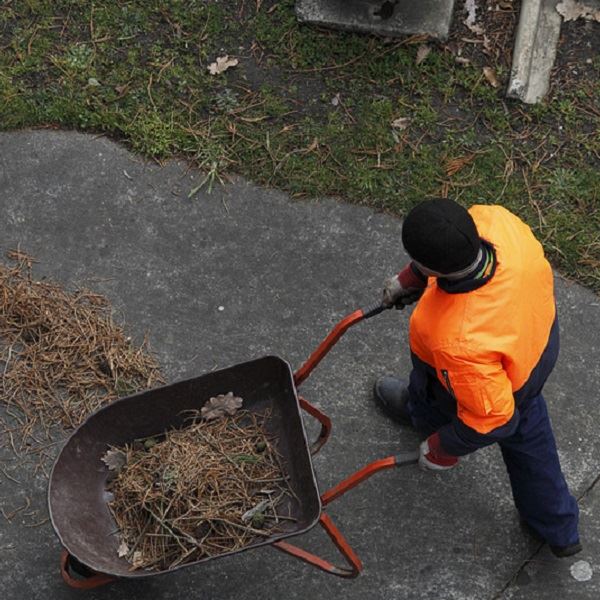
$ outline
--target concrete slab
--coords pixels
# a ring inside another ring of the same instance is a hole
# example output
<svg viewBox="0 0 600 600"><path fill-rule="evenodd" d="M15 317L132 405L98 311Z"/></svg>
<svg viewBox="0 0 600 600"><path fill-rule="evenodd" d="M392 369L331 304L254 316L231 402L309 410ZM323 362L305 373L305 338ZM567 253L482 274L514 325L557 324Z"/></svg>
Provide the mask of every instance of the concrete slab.
<svg viewBox="0 0 600 600"><path fill-rule="evenodd" d="M398 36L410 34L427 34L440 39L447 39L455 0L421 0L417 2L410 0L296 0L296 12L299 20L309 23L348 30L387 36Z"/></svg>
<svg viewBox="0 0 600 600"><path fill-rule="evenodd" d="M567 598L571 600L583 600L600 597L600 522L598 518L600 511L600 490L597 486L580 501L580 509L582 529L586 532L586 550L570 561L556 561L549 553L547 548L543 548L528 561L502 596L503 600L529 600L533 598L545 598L547 590L553 590L553 598Z"/></svg>
<svg viewBox="0 0 600 600"><path fill-rule="evenodd" d="M562 18L555 8L561 0L523 0L515 40L511 73L506 96L519 99L526 103L533 104L540 102L548 92L551 72L556 56Z"/></svg>
<svg viewBox="0 0 600 600"><path fill-rule="evenodd" d="M119 316L139 339L146 331L169 380L188 377L266 354L278 354L297 367L341 316L378 298L383 278L406 261L399 239L400 222L395 218L331 200L295 201L276 191L259 188L239 179L209 195L186 196L202 180L200 174L175 161L162 166L142 161L108 139L65 132L35 131L0 134L0 204L4 221L0 233L0 253L18 245L39 258L35 276L48 276L66 285L84 283L110 298ZM539 546L521 532L512 503L507 477L496 447L469 456L455 471L442 475L421 474L415 467L379 474L327 508L366 565L363 574L354 582L333 578L267 548L139 582L121 582L85 594L87 599L208 598L223 600L331 598L394 600L404 598L480 600L499 596ZM368 462L416 446L416 435L391 423L373 407L370 390L373 379L384 372L408 372L407 313L388 312L349 331L301 390L333 418L333 438L314 462L322 491ZM599 474L597 391L600 387L598 366L600 302L592 293L557 278L557 290L563 345L560 363L546 390L566 476L576 495L588 490ZM1 464L19 484L1 475L0 506L9 514L29 498L40 519L17 514L10 523L0 518L0 590L10 600L62 600L82 596L64 585L58 573L59 544L48 524L37 525L45 513L45 480L24 465L14 465L7 449L0 449ZM296 541L335 560L335 552L315 529ZM588 561L597 538L592 519L585 518L582 533ZM556 597L540 577L540 597ZM598 517L598 505L590 506L590 516Z"/></svg>

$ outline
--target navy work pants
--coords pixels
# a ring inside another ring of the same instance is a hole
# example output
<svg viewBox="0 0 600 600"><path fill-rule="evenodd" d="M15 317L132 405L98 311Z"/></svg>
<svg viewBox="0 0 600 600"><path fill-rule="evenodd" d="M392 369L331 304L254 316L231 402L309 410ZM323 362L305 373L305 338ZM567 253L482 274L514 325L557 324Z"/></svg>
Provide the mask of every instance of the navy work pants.
<svg viewBox="0 0 600 600"><path fill-rule="evenodd" d="M541 393L535 397L526 400L520 407L520 420L518 429L514 434L499 443L508 472L517 509L529 526L551 545L566 546L577 543L579 539L577 528L578 522L578 508L576 500L570 493L560 467L556 446L544 398Z"/></svg>

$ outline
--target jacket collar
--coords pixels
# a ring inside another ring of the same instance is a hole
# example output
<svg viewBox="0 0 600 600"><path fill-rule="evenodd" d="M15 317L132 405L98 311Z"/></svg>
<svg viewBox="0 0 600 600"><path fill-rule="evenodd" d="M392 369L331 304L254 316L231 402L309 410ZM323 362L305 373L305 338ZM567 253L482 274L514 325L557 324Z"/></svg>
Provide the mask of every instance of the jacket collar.
<svg viewBox="0 0 600 600"><path fill-rule="evenodd" d="M491 280L495 273L497 265L497 259L495 250L492 244L482 239L482 245L485 251L479 263L472 273L461 279L453 280L441 277L437 278L437 286L446 292L454 294L471 292L481 287ZM475 277L484 267L487 257L491 254L492 263L491 268L488 274L483 277Z"/></svg>

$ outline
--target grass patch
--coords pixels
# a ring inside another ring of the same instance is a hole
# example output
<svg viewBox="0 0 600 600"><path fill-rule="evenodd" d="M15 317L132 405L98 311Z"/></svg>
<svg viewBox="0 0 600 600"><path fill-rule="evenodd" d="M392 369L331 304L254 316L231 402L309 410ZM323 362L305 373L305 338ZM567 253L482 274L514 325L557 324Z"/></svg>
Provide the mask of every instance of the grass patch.
<svg viewBox="0 0 600 600"><path fill-rule="evenodd" d="M253 2L190 0L97 0L12 0L0 8L0 122L3 129L51 125L106 133L126 142L139 153L159 159L180 155L207 170L206 186L230 170L301 196L333 195L401 215L424 196L451 195L463 203L501 203L518 214L533 227L555 263L566 274L600 292L600 60L596 55L575 80L557 85L544 103L530 107L504 99L501 90L491 86L482 73L483 62L475 57L467 64L458 63L450 45L430 44L432 52L417 66L417 51L425 39L387 40L308 27L296 23L292 0ZM215 77L206 67L224 53L239 58L239 66ZM493 66L500 81L506 82L508 67L499 59ZM407 128L391 126L398 119L406 119Z"/></svg>

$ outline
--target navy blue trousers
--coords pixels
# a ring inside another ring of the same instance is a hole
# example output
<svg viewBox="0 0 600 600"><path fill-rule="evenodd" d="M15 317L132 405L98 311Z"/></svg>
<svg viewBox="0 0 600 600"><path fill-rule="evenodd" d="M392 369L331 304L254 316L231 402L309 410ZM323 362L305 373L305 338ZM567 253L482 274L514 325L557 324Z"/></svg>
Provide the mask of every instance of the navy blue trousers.
<svg viewBox="0 0 600 600"><path fill-rule="evenodd" d="M570 493L561 469L555 441L542 390L544 383L555 364L558 353L558 327L555 322L548 346L526 386L515 395L519 419L515 431L506 437L490 435L488 441L485 436L473 436L480 448L498 442L508 472L515 504L523 520L550 545L567 546L578 542L578 508L576 500ZM414 425L418 431L427 436L456 419L456 404L436 378L434 370L413 357L414 368L411 374L409 387L410 397L408 407Z"/></svg>
<svg viewBox="0 0 600 600"><path fill-rule="evenodd" d="M523 520L544 539L551 545L567 546L578 542L578 506L576 500L570 493L560 466L555 441L544 398L541 393L527 400L519 407L520 415L519 425L515 434L499 442L510 480L515 504Z"/></svg>

